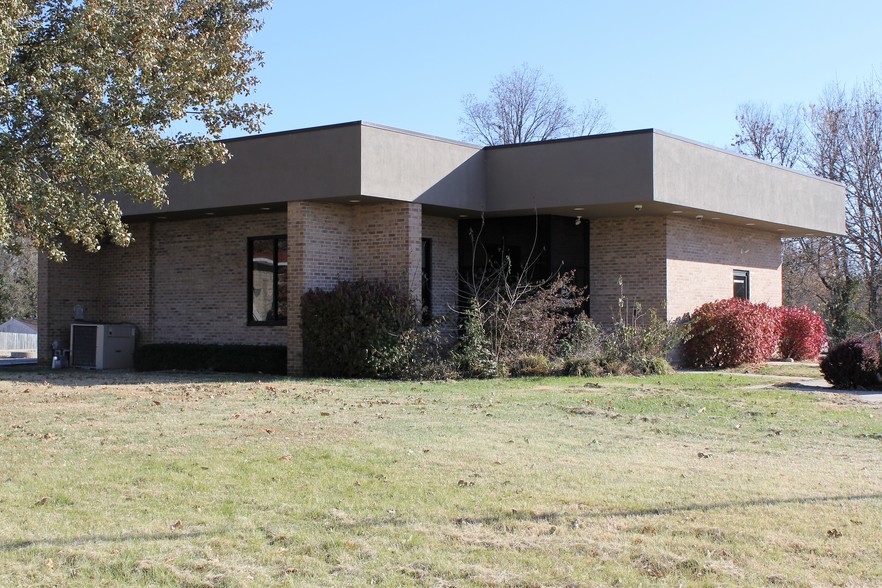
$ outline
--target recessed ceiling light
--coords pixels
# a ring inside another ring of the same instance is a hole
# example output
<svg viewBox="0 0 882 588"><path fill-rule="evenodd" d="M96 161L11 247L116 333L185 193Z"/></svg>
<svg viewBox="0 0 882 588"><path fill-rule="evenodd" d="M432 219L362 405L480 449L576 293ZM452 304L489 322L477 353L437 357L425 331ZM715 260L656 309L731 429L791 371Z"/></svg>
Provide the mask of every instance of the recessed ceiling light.
<svg viewBox="0 0 882 588"><path fill-rule="evenodd" d="M682 214L683 211L679 210L674 210L673 209L672 214Z"/></svg>
<svg viewBox="0 0 882 588"><path fill-rule="evenodd" d="M755 223L746 223L746 226L755 226Z"/></svg>
<svg viewBox="0 0 882 588"><path fill-rule="evenodd" d="M575 211L583 211L584 209L584 207L577 207L572 209Z"/></svg>
<svg viewBox="0 0 882 588"><path fill-rule="evenodd" d="M711 217L711 220L720 220L720 217Z"/></svg>
<svg viewBox="0 0 882 588"><path fill-rule="evenodd" d="M460 213L459 218L466 218L469 216L465 214L461 214Z"/></svg>
<svg viewBox="0 0 882 588"><path fill-rule="evenodd" d="M349 202L352 203L359 203L362 202L358 199L350 199Z"/></svg>
<svg viewBox="0 0 882 588"><path fill-rule="evenodd" d="M783 232L787 229L782 228L778 228L780 229L776 229L778 230L776 231Z"/></svg>
<svg viewBox="0 0 882 588"><path fill-rule="evenodd" d="M208 216L213 216L216 214L212 212L206 212L205 215Z"/></svg>
<svg viewBox="0 0 882 588"><path fill-rule="evenodd" d="M260 207L260 210L264 211L268 211L272 209L269 207Z"/></svg>

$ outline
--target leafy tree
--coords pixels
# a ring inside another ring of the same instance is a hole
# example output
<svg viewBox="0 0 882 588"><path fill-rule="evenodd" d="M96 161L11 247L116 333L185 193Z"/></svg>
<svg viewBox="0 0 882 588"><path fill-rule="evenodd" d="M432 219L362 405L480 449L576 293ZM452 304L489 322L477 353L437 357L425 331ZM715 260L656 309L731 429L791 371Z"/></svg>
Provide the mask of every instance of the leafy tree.
<svg viewBox="0 0 882 588"><path fill-rule="evenodd" d="M106 196L117 195L160 205L166 202L165 188L169 173L192 179L195 168L228 157L224 146L217 141L225 128L234 127L256 132L267 107L241 100L257 84L252 72L263 56L248 44L248 36L262 25L255 15L270 5L268 0L0 0L0 227L0 246L13 250L21 238L58 260L65 258L62 243L64 236L95 251L104 237L124 246L131 241L117 203ZM190 132L176 130L178 122L201 130Z"/></svg>
<svg viewBox="0 0 882 588"><path fill-rule="evenodd" d="M587 103L579 112L571 106L556 82L539 68L533 68L525 64L504 75L497 76L491 86L488 100L481 101L473 94L464 95L462 102L464 113L460 120L462 136L465 140L491 145L510 144L584 135L606 131L609 126L608 116L604 107L595 101Z"/></svg>

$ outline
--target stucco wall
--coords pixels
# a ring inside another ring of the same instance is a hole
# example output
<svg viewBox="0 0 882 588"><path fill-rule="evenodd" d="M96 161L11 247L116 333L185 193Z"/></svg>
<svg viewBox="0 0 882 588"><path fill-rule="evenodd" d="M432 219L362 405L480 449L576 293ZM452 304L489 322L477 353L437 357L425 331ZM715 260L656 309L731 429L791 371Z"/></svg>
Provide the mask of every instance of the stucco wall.
<svg viewBox="0 0 882 588"><path fill-rule="evenodd" d="M668 317L674 318L691 311L705 302L733 297L733 270L746 270L750 272L750 300L777 306L782 303L781 242L777 234L750 228L684 218L669 217L667 221L667 283Z"/></svg>
<svg viewBox="0 0 882 588"><path fill-rule="evenodd" d="M654 200L710 213L717 213L794 227L798 232L837 233L842 234L845 229L845 190L841 184L722 150L697 144L691 141L656 131L653 135L653 182Z"/></svg>

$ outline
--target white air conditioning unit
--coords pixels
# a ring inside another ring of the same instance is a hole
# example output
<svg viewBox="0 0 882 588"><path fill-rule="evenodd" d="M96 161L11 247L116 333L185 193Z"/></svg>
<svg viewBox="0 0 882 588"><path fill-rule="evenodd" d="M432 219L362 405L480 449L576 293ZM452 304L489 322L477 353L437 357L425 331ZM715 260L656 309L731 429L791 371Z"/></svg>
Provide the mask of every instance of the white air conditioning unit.
<svg viewBox="0 0 882 588"><path fill-rule="evenodd" d="M105 324L75 323L71 325L70 354L70 367L97 369L132 369L135 345L136 327L130 324Z"/></svg>

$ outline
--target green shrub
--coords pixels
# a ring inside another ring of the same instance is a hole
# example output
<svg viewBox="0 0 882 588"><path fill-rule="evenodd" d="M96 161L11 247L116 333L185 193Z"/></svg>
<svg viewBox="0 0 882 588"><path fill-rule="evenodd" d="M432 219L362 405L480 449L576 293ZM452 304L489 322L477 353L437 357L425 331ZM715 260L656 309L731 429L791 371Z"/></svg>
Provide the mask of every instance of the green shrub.
<svg viewBox="0 0 882 588"><path fill-rule="evenodd" d="M438 380L451 378L457 376L449 352L450 342L444 334L442 322L435 322L429 325L413 327L398 335L395 343L382 348L373 350L369 361L376 375L381 378L407 380Z"/></svg>
<svg viewBox="0 0 882 588"><path fill-rule="evenodd" d="M485 330L481 312L477 301L472 299L464 315L464 319L459 338L453 357L455 368L462 377L469 378L488 378L498 376L498 368Z"/></svg>
<svg viewBox="0 0 882 588"><path fill-rule="evenodd" d="M283 346L188 344L182 343L159 343L139 346L134 355L134 368L139 371L177 370L252 373L285 374L287 365L287 348Z"/></svg>
<svg viewBox="0 0 882 588"><path fill-rule="evenodd" d="M515 360L508 366L509 374L515 377L540 376L546 376L550 375L552 370L550 361L546 356L538 354L526 355L521 356Z"/></svg>
<svg viewBox="0 0 882 588"><path fill-rule="evenodd" d="M604 371L602 367L598 362L598 356L592 355L590 356L573 356L565 360L563 364L562 371L564 375L584 377L598 377L604 375Z"/></svg>
<svg viewBox="0 0 882 588"><path fill-rule="evenodd" d="M560 343L559 348L560 357L564 359L596 356L600 353L603 333L600 327L583 313L579 313L568 325L568 332Z"/></svg>
<svg viewBox="0 0 882 588"><path fill-rule="evenodd" d="M644 375L665 375L673 373L673 369L668 361L664 357L650 356L642 356L629 363L632 373Z"/></svg>
<svg viewBox="0 0 882 588"><path fill-rule="evenodd" d="M679 322L662 320L655 309L651 309L645 314L640 313L641 307L636 305L637 316L631 320L624 317L629 313L625 313L602 335L599 362L605 373L643 375L671 373L672 369L665 357L682 338L683 328Z"/></svg>
<svg viewBox="0 0 882 588"><path fill-rule="evenodd" d="M332 290L312 289L302 296L302 318L304 370L307 375L334 377L375 377L379 375L371 361L371 353L397 345L402 334L418 324L419 318L416 306L403 290L391 284L364 280L338 282Z"/></svg>

